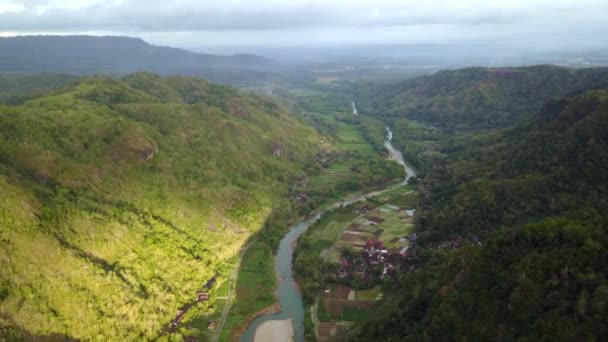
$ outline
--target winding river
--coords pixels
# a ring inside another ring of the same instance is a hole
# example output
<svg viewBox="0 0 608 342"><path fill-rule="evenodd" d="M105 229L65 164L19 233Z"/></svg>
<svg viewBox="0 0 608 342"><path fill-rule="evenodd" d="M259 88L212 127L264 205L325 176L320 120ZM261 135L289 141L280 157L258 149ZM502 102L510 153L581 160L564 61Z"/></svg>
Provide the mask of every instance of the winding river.
<svg viewBox="0 0 608 342"><path fill-rule="evenodd" d="M402 153L393 146L391 142L393 135L389 127L386 127L386 134L384 144L389 152L389 157L404 167L405 171L405 176L402 182L387 187L383 189L367 193L351 195L313 215L291 226L287 233L280 242L275 265L275 270L280 280L279 285L275 291L281 307L281 312L274 314L261 316L252 321L239 341L244 342L250 342L254 340L255 332L258 327L266 321L291 319L294 328L295 340L298 342L304 341L304 324L303 326L305 311L299 289L293 275L292 262L294 245L298 238L303 233L321 217L322 213L336 208L343 205L347 205L364 200L369 196L375 196L393 188L405 184L409 178L415 176L414 170L405 163Z"/></svg>

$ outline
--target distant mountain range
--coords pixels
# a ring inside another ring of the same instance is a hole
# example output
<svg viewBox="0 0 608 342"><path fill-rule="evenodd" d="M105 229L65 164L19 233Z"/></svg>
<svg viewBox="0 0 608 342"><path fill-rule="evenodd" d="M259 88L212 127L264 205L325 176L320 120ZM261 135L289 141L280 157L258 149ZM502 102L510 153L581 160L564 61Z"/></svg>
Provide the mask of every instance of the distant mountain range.
<svg viewBox="0 0 608 342"><path fill-rule="evenodd" d="M0 38L0 72L31 73L47 72L77 74L126 74L141 71L150 71L165 75L180 75L199 76L213 81L238 85L246 85L253 80L257 82L278 77L274 72L279 65L271 59L249 54L238 54L225 56L197 53L182 49L152 45L138 38L111 36L100 37L90 36L22 36L19 37Z"/></svg>

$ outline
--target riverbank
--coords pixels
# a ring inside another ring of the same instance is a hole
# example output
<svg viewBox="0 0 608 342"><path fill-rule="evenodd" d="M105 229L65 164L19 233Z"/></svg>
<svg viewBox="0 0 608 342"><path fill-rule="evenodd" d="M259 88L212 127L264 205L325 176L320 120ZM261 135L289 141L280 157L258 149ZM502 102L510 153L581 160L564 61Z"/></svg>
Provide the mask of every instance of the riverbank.
<svg viewBox="0 0 608 342"><path fill-rule="evenodd" d="M291 319L285 319L283 320L272 320L266 321L259 326L256 330L254 338L254 342L283 341L294 341L294 332L293 323Z"/></svg>
<svg viewBox="0 0 608 342"><path fill-rule="evenodd" d="M249 323L259 316L274 313L280 310L277 303L277 298L272 295L278 283L275 273L272 248L266 243L260 240L255 240L245 253L243 257L240 269L238 271L236 285L234 290L236 299L229 311L224 325L219 333L219 340L226 341L238 340L240 336L246 328Z"/></svg>
<svg viewBox="0 0 608 342"><path fill-rule="evenodd" d="M285 235L280 242L276 260L275 269L276 273L282 280L275 291L281 306L281 312L273 315L265 315L254 320L241 338L241 341L253 341L259 328L268 322L288 319L292 321L294 331L293 335L296 341L304 341L304 323L306 315L300 286L294 280L293 260L294 256L293 245L308 228L317 223L324 213L342 207L366 200L371 195L378 195L391 190L400 185L405 185L409 178L415 176L415 172L404 163L401 153L393 147L390 141L393 133L386 127L387 133L385 143L390 155L404 168L404 179L399 183L393 186L387 186L383 189L364 194L358 194L346 197L342 200L326 207L318 213L292 226ZM324 261L320 260L312 260L314 265L321 266ZM313 269L316 278L322 274L317 270ZM329 243L330 247L333 241Z"/></svg>
<svg viewBox="0 0 608 342"><path fill-rule="evenodd" d="M245 318L245 320L241 326L234 330L234 337L230 340L234 341L238 341L242 336L247 329L251 322L259 317L266 315L271 315L279 313L281 310L279 302L277 302L262 309Z"/></svg>

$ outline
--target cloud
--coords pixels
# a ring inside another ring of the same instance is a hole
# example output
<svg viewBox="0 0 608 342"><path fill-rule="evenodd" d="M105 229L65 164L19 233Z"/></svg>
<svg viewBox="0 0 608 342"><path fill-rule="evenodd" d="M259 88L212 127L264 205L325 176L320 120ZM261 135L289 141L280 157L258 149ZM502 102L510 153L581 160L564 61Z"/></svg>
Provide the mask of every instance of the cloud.
<svg viewBox="0 0 608 342"><path fill-rule="evenodd" d="M2 12L2 2L0 2L0 31L31 32L35 31L76 32L84 30L93 31L187 32L206 31L303 29L318 28L364 28L448 25L456 26L503 25L515 25L520 23L539 22L546 24L558 19L562 23L572 23L581 24L608 20L608 0L539 0L483 1L479 0L451 1L438 0L416 1L403 0L399 1L389 0L365 1L361 0L305 1L262 0L258 1L214 0L199 1L187 0L146 1L141 0L87 1L26 0L8 2L14 10Z"/></svg>

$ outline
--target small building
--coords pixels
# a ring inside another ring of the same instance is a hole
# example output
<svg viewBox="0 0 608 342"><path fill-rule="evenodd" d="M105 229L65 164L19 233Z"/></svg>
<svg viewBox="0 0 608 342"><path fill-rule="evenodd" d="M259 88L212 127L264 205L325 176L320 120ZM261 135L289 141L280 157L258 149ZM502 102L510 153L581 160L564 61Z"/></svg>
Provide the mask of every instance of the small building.
<svg viewBox="0 0 608 342"><path fill-rule="evenodd" d="M216 321L212 320L208 322L208 330L216 330L217 326L217 325Z"/></svg>
<svg viewBox="0 0 608 342"><path fill-rule="evenodd" d="M374 216L370 216L372 217L368 217L367 220L373 222L375 224L379 224L383 222L384 220L381 218Z"/></svg>
<svg viewBox="0 0 608 342"><path fill-rule="evenodd" d="M406 210L406 212L409 217L413 217L415 214L415 209L408 209L410 210Z"/></svg>
<svg viewBox="0 0 608 342"><path fill-rule="evenodd" d="M199 290L198 292L197 290L197 302L201 302L206 301L209 299L209 294L205 292L203 292Z"/></svg>
<svg viewBox="0 0 608 342"><path fill-rule="evenodd" d="M410 234L409 238L410 242L415 243L417 239L417 237L416 233L411 233L413 234Z"/></svg>

